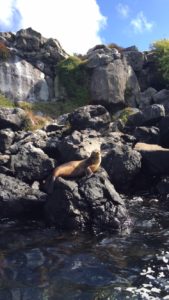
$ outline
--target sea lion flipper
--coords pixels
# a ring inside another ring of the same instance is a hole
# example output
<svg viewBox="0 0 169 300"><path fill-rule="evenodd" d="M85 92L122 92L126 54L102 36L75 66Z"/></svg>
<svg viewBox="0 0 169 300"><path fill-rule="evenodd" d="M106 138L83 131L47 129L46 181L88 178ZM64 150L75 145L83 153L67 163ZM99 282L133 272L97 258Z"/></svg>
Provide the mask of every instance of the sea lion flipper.
<svg viewBox="0 0 169 300"><path fill-rule="evenodd" d="M93 173L90 167L88 166L86 169L86 175L92 175Z"/></svg>

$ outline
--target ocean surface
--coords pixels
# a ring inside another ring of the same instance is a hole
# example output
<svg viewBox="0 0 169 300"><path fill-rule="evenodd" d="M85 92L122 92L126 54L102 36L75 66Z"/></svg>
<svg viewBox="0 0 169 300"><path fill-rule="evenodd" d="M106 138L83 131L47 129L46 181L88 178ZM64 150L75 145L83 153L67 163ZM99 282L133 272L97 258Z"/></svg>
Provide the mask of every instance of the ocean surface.
<svg viewBox="0 0 169 300"><path fill-rule="evenodd" d="M169 210L156 199L147 199L146 196L142 197L135 197L126 200L130 208L130 213L132 220L131 228L119 233L111 234L105 233L101 233L97 236L89 234L67 233L57 232L56 228L46 228L43 223L34 221L10 221L6 219L0 221L0 300L84 300L99 300L103 299L112 300L117 299L121 300L126 299L169 299Z"/></svg>

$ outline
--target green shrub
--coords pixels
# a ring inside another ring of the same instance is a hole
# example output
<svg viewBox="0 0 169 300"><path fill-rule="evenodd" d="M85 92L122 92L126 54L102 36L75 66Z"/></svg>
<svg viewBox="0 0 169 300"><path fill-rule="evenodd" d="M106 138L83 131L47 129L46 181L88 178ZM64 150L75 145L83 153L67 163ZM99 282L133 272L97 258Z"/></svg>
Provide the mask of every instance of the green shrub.
<svg viewBox="0 0 169 300"><path fill-rule="evenodd" d="M120 113L119 118L125 125L127 123L128 119L129 116L134 113L133 110L133 108L129 107L124 108Z"/></svg>
<svg viewBox="0 0 169 300"><path fill-rule="evenodd" d="M169 83L169 39L161 39L163 40L159 40L153 43L151 47L154 50L155 54L155 59L156 59L159 70L160 71L162 76L168 85Z"/></svg>
<svg viewBox="0 0 169 300"><path fill-rule="evenodd" d="M85 105L89 104L89 75L87 72L85 65L85 61L82 61L79 57L75 56L70 56L70 57L62 61L58 64L58 71L59 79L61 84L65 89L68 97L71 101L70 106L71 104L77 107L80 105Z"/></svg>

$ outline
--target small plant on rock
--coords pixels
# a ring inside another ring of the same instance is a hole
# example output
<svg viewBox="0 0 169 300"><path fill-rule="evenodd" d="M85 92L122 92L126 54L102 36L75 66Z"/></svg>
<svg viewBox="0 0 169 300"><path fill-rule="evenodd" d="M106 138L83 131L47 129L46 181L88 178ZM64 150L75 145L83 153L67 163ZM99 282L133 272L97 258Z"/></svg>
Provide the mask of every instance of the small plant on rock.
<svg viewBox="0 0 169 300"><path fill-rule="evenodd" d="M3 60L7 60L7 59L9 56L9 50L1 41L0 43L0 59Z"/></svg>

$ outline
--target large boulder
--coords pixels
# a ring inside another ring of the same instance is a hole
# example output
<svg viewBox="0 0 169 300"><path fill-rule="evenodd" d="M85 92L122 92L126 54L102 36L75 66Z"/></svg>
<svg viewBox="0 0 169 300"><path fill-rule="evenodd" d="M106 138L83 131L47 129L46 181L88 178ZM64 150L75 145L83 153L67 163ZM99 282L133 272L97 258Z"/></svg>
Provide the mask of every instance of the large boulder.
<svg viewBox="0 0 169 300"><path fill-rule="evenodd" d="M26 112L23 110L19 108L0 108L0 129L3 129L10 128L13 130L19 130L23 128L25 124Z"/></svg>
<svg viewBox="0 0 169 300"><path fill-rule="evenodd" d="M116 59L121 58L121 55L117 49L108 47L109 46L102 45L98 45L88 51L86 57L87 61L86 66L89 68L96 68L96 67L108 65L108 64Z"/></svg>
<svg viewBox="0 0 169 300"><path fill-rule="evenodd" d="M109 175L111 180L120 190L125 191L130 185L134 179L136 175L140 172L141 168L141 155L130 147L126 145L124 145L116 144L113 149L108 152L103 159L102 165L106 170Z"/></svg>
<svg viewBox="0 0 169 300"><path fill-rule="evenodd" d="M86 130L80 131L73 131L73 133L60 140L61 139L52 138L48 141L49 147L55 147L56 150L60 153L61 161L65 162L66 161L75 160L85 158L90 155L93 150L100 149L101 141L101 134L95 130L87 129Z"/></svg>
<svg viewBox="0 0 169 300"><path fill-rule="evenodd" d="M169 149L161 147L162 146L157 145L142 143L137 143L134 149L140 153L142 157L142 164L143 170L146 174L157 175L168 175L169 173Z"/></svg>
<svg viewBox="0 0 169 300"><path fill-rule="evenodd" d="M155 104L149 106L144 109L130 115L129 116L126 125L133 126L133 127L140 126L155 126L157 122L159 122L165 115L165 110L163 105Z"/></svg>
<svg viewBox="0 0 169 300"><path fill-rule="evenodd" d="M154 98L157 92L156 89L155 89L151 87L150 87L145 90L146 91L141 92L139 97L137 101L138 105L140 109L143 109L148 106L153 104L154 102ZM161 104L160 102L159 104Z"/></svg>
<svg viewBox="0 0 169 300"><path fill-rule="evenodd" d="M17 56L13 56L7 61L2 61L0 64L0 92L8 97L12 100L21 101L25 100L32 101L38 100L41 101L47 101L49 98L49 89L48 84L45 78L45 75L41 71L25 60Z"/></svg>
<svg viewBox="0 0 169 300"><path fill-rule="evenodd" d="M75 130L82 130L88 128L98 130L102 128L102 129L109 124L111 120L109 112L102 106L100 105L90 105L82 107L81 107L77 109L73 112L69 114L69 121L72 129Z"/></svg>
<svg viewBox="0 0 169 300"><path fill-rule="evenodd" d="M169 114L169 90L165 89L160 90L159 92L155 93L153 97L154 103L158 104L162 104L165 108L166 113Z"/></svg>
<svg viewBox="0 0 169 300"><path fill-rule="evenodd" d="M131 66L135 72L141 71L143 67L144 61L144 53L139 51L138 50L135 46L131 46L133 47L130 47L123 49L122 54L123 52L123 54L127 60L127 61Z"/></svg>
<svg viewBox="0 0 169 300"><path fill-rule="evenodd" d="M159 144L160 142L160 131L158 127L152 126L148 127L144 126L139 126L141 127L137 127L133 130L132 134L136 139L137 142L142 142L152 144Z"/></svg>
<svg viewBox="0 0 169 300"><path fill-rule="evenodd" d="M126 59L116 59L107 65L94 68L93 73L91 79L91 95L93 102L99 103L104 105L113 109L122 107L128 105L136 106L136 99L139 95L140 89L136 76L132 68L126 61Z"/></svg>
<svg viewBox="0 0 169 300"><path fill-rule="evenodd" d="M17 154L11 156L11 160L10 167L11 169L14 173L16 177L24 181L28 182L39 181L47 177L52 170L54 166L54 161L51 159L39 148L34 147L31 142L29 142L22 146L19 150Z"/></svg>
<svg viewBox="0 0 169 300"><path fill-rule="evenodd" d="M23 218L27 217L36 218L42 217L43 208L44 204L47 199L47 195L37 189L33 189L27 184L16 178L2 174L0 174L0 216L2 218Z"/></svg>
<svg viewBox="0 0 169 300"><path fill-rule="evenodd" d="M55 182L55 186L53 194L49 198L45 206L46 218L49 223L55 225L57 228L71 230L85 230L101 232L106 230L111 231L123 229L123 224L127 221L128 215L123 201L110 182L104 172L99 173L99 172L89 177L85 177L75 182L66 180L60 178Z"/></svg>

